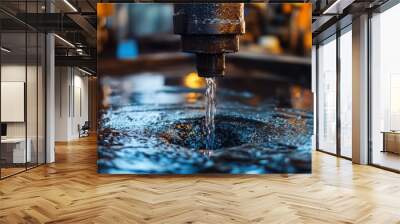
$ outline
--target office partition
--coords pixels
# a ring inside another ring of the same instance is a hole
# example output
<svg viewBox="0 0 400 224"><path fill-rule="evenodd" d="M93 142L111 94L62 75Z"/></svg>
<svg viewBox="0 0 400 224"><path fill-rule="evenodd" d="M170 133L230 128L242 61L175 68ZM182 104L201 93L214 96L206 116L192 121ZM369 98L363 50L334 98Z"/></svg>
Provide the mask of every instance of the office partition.
<svg viewBox="0 0 400 224"><path fill-rule="evenodd" d="M370 30L371 41L370 52L371 61L370 74L370 142L370 164L400 172L400 152L397 150L400 146L400 103L399 99L400 91L400 64L398 58L398 54L400 47L398 41L400 37L400 33L397 28L400 20L400 4L394 5L392 4L388 6L384 5L373 13L370 20L371 25Z"/></svg>
<svg viewBox="0 0 400 224"><path fill-rule="evenodd" d="M339 93L340 101L339 109L340 113L340 155L348 158L352 158L352 29L351 25L341 31L340 42L339 57L340 77L339 81L340 89Z"/></svg>
<svg viewBox="0 0 400 224"><path fill-rule="evenodd" d="M337 146L336 137L337 132L336 117L336 84L337 80L336 69L336 36L333 36L319 45L318 52L318 101L318 137L318 149L335 154Z"/></svg>
<svg viewBox="0 0 400 224"><path fill-rule="evenodd" d="M45 10L44 5L45 1L23 1L0 1L0 45L1 49L0 64L0 86L1 98L0 110L1 112L0 119L2 126L6 128L3 132L0 147L0 179L5 178L45 163L45 91L46 87L45 80L45 60L46 56L45 47L45 33L26 23L28 13L39 13ZM18 13L11 13L11 9Z"/></svg>

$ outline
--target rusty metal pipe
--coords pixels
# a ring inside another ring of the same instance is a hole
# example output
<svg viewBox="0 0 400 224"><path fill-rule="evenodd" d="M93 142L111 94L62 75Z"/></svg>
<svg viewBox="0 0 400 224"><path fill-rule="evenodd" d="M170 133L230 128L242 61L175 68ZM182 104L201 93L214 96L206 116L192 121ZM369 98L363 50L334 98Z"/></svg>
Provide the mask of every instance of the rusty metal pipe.
<svg viewBox="0 0 400 224"><path fill-rule="evenodd" d="M225 65L225 53L231 53L239 51L239 35L245 33L244 12L244 8L243 3L199 3L189 4L175 4L174 11L174 32L181 35L183 52L196 53L196 65L199 76L206 77L215 77L224 75Z"/></svg>

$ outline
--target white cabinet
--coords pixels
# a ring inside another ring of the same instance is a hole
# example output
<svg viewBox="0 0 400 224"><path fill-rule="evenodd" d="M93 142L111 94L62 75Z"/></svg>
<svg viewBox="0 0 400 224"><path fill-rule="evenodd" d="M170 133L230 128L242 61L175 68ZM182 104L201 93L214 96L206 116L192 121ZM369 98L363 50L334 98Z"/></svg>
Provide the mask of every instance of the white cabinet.
<svg viewBox="0 0 400 224"><path fill-rule="evenodd" d="M1 140L2 147L12 148L12 163L20 163L31 162L32 158L31 147L32 147L32 143L31 139L28 138L25 143L25 138L9 138L5 139ZM27 143L26 152L25 149L25 144Z"/></svg>

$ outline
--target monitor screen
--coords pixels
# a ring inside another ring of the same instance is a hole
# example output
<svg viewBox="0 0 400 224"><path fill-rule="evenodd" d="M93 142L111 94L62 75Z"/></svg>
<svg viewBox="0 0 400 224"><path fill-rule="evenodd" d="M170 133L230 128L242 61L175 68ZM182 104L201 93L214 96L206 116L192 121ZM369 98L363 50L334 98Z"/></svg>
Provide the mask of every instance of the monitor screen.
<svg viewBox="0 0 400 224"><path fill-rule="evenodd" d="M1 125L1 136L7 136L7 124L3 123Z"/></svg>

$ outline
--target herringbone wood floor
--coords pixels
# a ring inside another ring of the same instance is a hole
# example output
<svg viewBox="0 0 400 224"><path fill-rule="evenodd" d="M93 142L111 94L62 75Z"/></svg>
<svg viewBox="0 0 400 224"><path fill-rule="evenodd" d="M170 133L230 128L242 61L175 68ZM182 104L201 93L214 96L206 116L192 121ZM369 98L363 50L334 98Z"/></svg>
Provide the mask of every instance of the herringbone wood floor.
<svg viewBox="0 0 400 224"><path fill-rule="evenodd" d="M0 181L0 223L124 223L210 223L214 224L233 223L368 223L375 224L400 223L400 175L367 166L352 165L349 161L316 152L313 157L313 175L304 175L220 176L216 175L200 176L147 176L97 175L96 170L96 143L94 137L66 144L57 144L57 163L40 167L10 178Z"/></svg>

